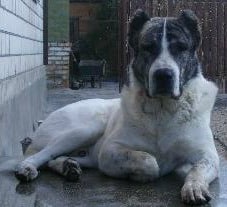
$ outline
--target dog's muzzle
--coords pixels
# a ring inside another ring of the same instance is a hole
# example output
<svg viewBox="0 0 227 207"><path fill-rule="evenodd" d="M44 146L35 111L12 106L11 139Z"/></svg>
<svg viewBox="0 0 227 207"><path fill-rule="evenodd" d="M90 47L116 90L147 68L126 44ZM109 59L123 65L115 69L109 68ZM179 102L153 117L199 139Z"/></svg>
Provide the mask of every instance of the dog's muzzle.
<svg viewBox="0 0 227 207"><path fill-rule="evenodd" d="M153 93L155 95L168 96L172 96L174 92L174 85L175 77L174 73L171 69L165 68L161 68L163 69L159 69L154 72L153 77L154 88Z"/></svg>

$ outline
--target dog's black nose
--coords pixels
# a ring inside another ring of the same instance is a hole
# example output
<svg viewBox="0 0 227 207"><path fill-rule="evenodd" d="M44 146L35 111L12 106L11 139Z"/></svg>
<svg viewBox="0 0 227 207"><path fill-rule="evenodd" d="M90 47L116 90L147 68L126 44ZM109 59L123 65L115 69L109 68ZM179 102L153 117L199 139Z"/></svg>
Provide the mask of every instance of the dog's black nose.
<svg viewBox="0 0 227 207"><path fill-rule="evenodd" d="M153 77L155 84L155 93L158 94L171 94L173 92L174 84L174 73L171 69L165 68L160 69L156 70L153 76Z"/></svg>
<svg viewBox="0 0 227 207"><path fill-rule="evenodd" d="M163 69L158 69L156 72L155 70L154 77L157 81L168 81L173 79L174 78L174 74L172 70L165 68Z"/></svg>

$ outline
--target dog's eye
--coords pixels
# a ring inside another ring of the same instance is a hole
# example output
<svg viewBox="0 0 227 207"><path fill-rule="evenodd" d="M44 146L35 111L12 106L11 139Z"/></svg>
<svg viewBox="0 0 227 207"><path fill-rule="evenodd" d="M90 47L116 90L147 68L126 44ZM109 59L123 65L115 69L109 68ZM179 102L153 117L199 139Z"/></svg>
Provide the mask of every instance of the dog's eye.
<svg viewBox="0 0 227 207"><path fill-rule="evenodd" d="M186 51L188 49L188 45L185 43L179 42L175 42L177 43L172 43L170 46L171 49L176 53L178 53Z"/></svg>
<svg viewBox="0 0 227 207"><path fill-rule="evenodd" d="M157 47L156 43L153 43L149 44L143 44L142 47L143 50L151 53L155 53L156 49L157 51Z"/></svg>

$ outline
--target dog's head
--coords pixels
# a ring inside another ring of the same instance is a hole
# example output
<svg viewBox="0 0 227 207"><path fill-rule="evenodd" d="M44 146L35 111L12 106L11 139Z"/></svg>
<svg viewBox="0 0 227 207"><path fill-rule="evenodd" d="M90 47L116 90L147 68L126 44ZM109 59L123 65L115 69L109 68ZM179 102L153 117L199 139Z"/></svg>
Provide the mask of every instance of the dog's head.
<svg viewBox="0 0 227 207"><path fill-rule="evenodd" d="M137 10L130 22L129 27L129 34L128 32L129 43L134 51L134 58L132 63L132 67L134 75L137 80L146 91L147 95L151 97L168 96L174 98L178 98L182 93L183 87L188 81L194 77L196 77L200 70L197 54L197 50L201 41L201 33L198 19L194 13L190 10L185 10L176 18L149 18L145 12L141 10Z"/></svg>

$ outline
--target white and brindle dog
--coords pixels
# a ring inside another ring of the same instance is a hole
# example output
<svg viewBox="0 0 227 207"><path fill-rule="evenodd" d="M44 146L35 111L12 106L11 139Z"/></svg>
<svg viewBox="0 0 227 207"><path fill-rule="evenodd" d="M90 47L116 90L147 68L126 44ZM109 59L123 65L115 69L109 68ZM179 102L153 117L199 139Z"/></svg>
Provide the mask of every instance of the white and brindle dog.
<svg viewBox="0 0 227 207"><path fill-rule="evenodd" d="M219 166L219 158L215 147L210 125L211 112L217 92L217 87L203 77L197 55L197 51L201 41L201 34L198 19L192 11L188 10L183 11L177 18L149 18L142 10L138 10L130 21L129 30L129 43L134 51L134 57L130 66L130 85L124 87L120 99L105 100L101 99L90 99L68 105L52 113L37 130L32 138L32 142L26 152L34 152L17 166L16 175L19 180L31 181L38 176L38 169L45 164L51 169L71 180L77 180L81 172L80 167L86 167L97 168L104 173L110 176L130 179L143 182L152 181L174 170L187 167L187 174L181 193L183 202L190 204L200 204L208 202L211 198L208 188L210 183L218 176ZM85 152L81 157L81 149Z"/></svg>

